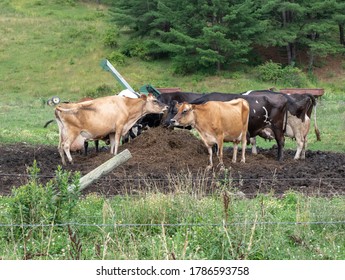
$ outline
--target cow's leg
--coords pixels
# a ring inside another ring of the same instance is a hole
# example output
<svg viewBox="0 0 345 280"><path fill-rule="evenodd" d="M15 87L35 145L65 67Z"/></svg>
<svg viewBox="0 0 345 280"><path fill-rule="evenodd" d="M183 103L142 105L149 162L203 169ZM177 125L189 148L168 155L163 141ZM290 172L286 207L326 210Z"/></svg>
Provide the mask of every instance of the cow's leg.
<svg viewBox="0 0 345 280"><path fill-rule="evenodd" d="M217 154L219 161L220 168L221 170L224 169L223 156L223 139L219 139L218 143L217 144L218 147Z"/></svg>
<svg viewBox="0 0 345 280"><path fill-rule="evenodd" d="M294 158L296 160L300 159L300 156L304 146L304 138L301 134L301 133L297 132L299 133L296 133L295 135L297 146L296 152Z"/></svg>
<svg viewBox="0 0 345 280"><path fill-rule="evenodd" d="M84 155L87 156L88 148L88 142L89 141L85 140L84 145Z"/></svg>
<svg viewBox="0 0 345 280"><path fill-rule="evenodd" d="M303 148L301 153L301 157L300 158L304 160L305 160L306 154L307 144L308 140L307 142L307 136L305 136L304 139L304 143Z"/></svg>
<svg viewBox="0 0 345 280"><path fill-rule="evenodd" d="M59 142L58 149L62 162L63 165L66 165L65 154L63 148L63 144L64 146L63 141L61 134L60 137Z"/></svg>
<svg viewBox="0 0 345 280"><path fill-rule="evenodd" d="M237 159L238 148L238 144L239 143L235 142L233 144L233 152L232 163L236 163Z"/></svg>
<svg viewBox="0 0 345 280"><path fill-rule="evenodd" d="M64 137L65 131L63 126L61 122L62 121L57 121L57 122L59 129L59 140L58 149L62 162L63 165L66 165L64 150L63 151Z"/></svg>
<svg viewBox="0 0 345 280"><path fill-rule="evenodd" d="M257 155L256 139L256 138L257 137L251 137L250 139L250 143L252 146L252 153L253 155Z"/></svg>
<svg viewBox="0 0 345 280"><path fill-rule="evenodd" d="M304 143L301 155L301 159L305 160L307 146L308 140L308 133L310 129L310 120L308 116L306 116L305 121L303 134L304 136Z"/></svg>
<svg viewBox="0 0 345 280"><path fill-rule="evenodd" d="M116 131L114 139L114 150L113 154L116 155L118 152L118 147L119 147L122 135L121 130L122 132L122 129L118 131Z"/></svg>
<svg viewBox="0 0 345 280"><path fill-rule="evenodd" d="M63 145L63 149L70 163L73 163L73 160L70 151L70 147L71 145L75 140L78 137L79 133L70 133L69 137L64 141Z"/></svg>
<svg viewBox="0 0 345 280"><path fill-rule="evenodd" d="M285 141L284 135L282 131L283 130L277 129L274 130L275 139L277 143L278 149L278 155L277 157L278 161L282 161L284 156L283 154L283 150Z"/></svg>
<svg viewBox="0 0 345 280"><path fill-rule="evenodd" d="M96 153L100 152L99 151L99 140L95 140L94 143L95 143Z"/></svg>
<svg viewBox="0 0 345 280"><path fill-rule="evenodd" d="M241 143L242 150L241 159L241 163L245 163L245 155L247 143L247 139L246 138L245 133L241 134L245 136L242 136Z"/></svg>
<svg viewBox="0 0 345 280"><path fill-rule="evenodd" d="M213 158L212 160L213 155L212 146L206 145L209 155L209 164L206 168L207 170L211 170L213 166Z"/></svg>
<svg viewBox="0 0 345 280"><path fill-rule="evenodd" d="M111 154L114 154L115 146L115 133L111 133L109 134L110 146L111 146L110 151Z"/></svg>

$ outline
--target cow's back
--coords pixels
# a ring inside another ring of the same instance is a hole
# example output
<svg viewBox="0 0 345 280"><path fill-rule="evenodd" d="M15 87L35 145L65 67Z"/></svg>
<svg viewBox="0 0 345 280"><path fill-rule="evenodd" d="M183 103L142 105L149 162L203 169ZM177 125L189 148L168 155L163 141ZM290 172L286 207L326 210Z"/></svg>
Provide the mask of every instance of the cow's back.
<svg viewBox="0 0 345 280"><path fill-rule="evenodd" d="M210 101L206 103L198 105L194 108L195 113L195 117L196 125L200 127L211 132L218 133L226 131L241 131L243 127L248 125L249 106L248 102L242 99L237 99L225 102L217 101Z"/></svg>
<svg viewBox="0 0 345 280"><path fill-rule="evenodd" d="M73 104L71 103L58 105L55 112L57 119L59 119L66 125L85 131L90 134L90 138L95 138L100 136L104 136L107 132L115 130L116 122L122 122L127 118L128 112L127 106L125 102L125 97L115 96L108 96Z"/></svg>
<svg viewBox="0 0 345 280"><path fill-rule="evenodd" d="M194 100L203 96L204 95L200 93L188 92L172 92L168 93L163 93L158 96L157 99L163 103L168 105L172 102L170 101L177 101L178 103L187 102L189 103L190 102Z"/></svg>

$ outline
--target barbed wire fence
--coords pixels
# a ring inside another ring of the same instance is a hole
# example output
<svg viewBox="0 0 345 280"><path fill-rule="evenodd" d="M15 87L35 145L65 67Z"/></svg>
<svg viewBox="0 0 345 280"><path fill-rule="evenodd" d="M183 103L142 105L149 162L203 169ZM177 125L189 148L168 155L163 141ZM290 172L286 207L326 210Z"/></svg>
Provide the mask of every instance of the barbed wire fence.
<svg viewBox="0 0 345 280"><path fill-rule="evenodd" d="M117 193L108 194L104 191L99 193L109 199L115 196L142 197L146 195L145 188L152 185L156 186L152 189L160 190L164 185L166 194L174 190L181 179L184 185L189 185L183 190L179 189L179 191L173 195L183 195L196 192L203 197L219 195L222 190L218 187L236 186L230 189L230 196L241 199L254 198L260 194L268 193L274 185L279 185L280 182L288 182L298 187L294 188L305 193L320 197L340 197L345 196L345 185L341 186L341 184L345 179L341 177L331 178L262 178L255 179L251 178L227 178L219 179L202 177L184 178L144 178L139 176L131 178L113 178L105 176L96 183L101 186L104 181L113 182L115 188L119 188ZM0 228L26 228L49 227L69 227L112 228L160 227L243 227L255 225L259 226L270 225L292 226L321 225L327 226L332 225L345 225L345 207L334 207L327 205L328 209L332 213L337 213L333 216L325 215L321 213L316 213L310 217L309 221L278 221L256 220L252 217L250 218L242 216L234 216L232 222L208 223L119 223L115 220L99 223L102 219L102 215L85 215L78 221L72 221L54 224L44 223L29 224L23 223L11 223L2 212L0 215ZM260 188L255 192L242 192L241 188L236 188L243 186L249 182L254 183L259 186L268 182L269 188ZM7 174L0 174L0 182L6 178L19 178L23 180L31 179L29 174L21 174L9 173ZM38 179L51 180L56 175L38 175ZM312 190L308 192L308 187L300 188L306 181L311 186ZM135 191L131 193L130 186L134 186ZM337 189L331 186L336 181ZM211 187L207 191L206 186ZM171 185L170 189L165 186ZM81 195L86 198L87 194ZM201 185L203 189L199 189Z"/></svg>
<svg viewBox="0 0 345 280"><path fill-rule="evenodd" d="M283 190L294 190L311 195L331 197L339 195L345 195L345 178L340 176L323 178L314 177L292 178L281 178L273 175L269 178L223 177L202 176L175 175L157 178L141 176L118 177L106 176L98 179L94 184L99 189L99 194L109 197L122 194L134 196L142 194L140 191L150 190L166 192L181 191L181 190L201 193L205 196L212 195L219 189L219 186L226 186L237 190L239 192L231 194L251 198L255 197L261 192L263 193L272 191L275 187L291 185ZM18 181L24 185L30 178L30 174L0 173L0 185L2 181L15 181L18 187ZM55 174L50 175L36 175L44 183L54 178ZM0 195L10 195L10 190L4 191L0 189ZM104 182L112 187L107 190L101 187ZM94 187L91 192L98 192ZM181 188L177 188L176 185L181 185Z"/></svg>

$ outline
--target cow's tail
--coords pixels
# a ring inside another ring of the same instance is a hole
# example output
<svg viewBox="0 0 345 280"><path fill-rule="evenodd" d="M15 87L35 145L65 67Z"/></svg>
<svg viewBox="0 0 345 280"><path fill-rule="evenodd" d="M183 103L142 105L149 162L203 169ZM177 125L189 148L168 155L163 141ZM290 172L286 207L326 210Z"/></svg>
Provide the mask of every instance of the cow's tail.
<svg viewBox="0 0 345 280"><path fill-rule="evenodd" d="M320 131L319 130L317 125L316 114L317 102L316 102L313 104L314 108L314 129L317 141L321 141Z"/></svg>
<svg viewBox="0 0 345 280"><path fill-rule="evenodd" d="M47 122L46 123L44 126L45 129L50 123L51 123L55 120L53 119L51 120L50 120Z"/></svg>
<svg viewBox="0 0 345 280"><path fill-rule="evenodd" d="M59 106L58 105L55 109L56 111L63 112L71 114L76 114L78 112L78 108L63 108Z"/></svg>

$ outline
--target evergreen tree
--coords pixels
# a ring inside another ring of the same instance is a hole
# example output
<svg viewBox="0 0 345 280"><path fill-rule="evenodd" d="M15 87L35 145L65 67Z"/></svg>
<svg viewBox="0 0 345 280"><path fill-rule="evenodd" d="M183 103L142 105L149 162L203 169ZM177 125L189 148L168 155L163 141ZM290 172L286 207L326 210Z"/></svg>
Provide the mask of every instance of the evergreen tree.
<svg viewBox="0 0 345 280"><path fill-rule="evenodd" d="M255 44L267 47L272 46L286 49L288 63L294 66L298 51L308 52L310 70L316 57L339 52L339 46L345 44L344 35L345 16L343 11L345 5L342 0L241 0L140 0L114 0L113 17L115 22L121 27L127 27L135 41L141 40L142 44L146 44L151 55L155 57L169 57L174 61L177 71L183 73L201 70L212 71L230 68L233 64L247 62L249 53ZM339 36L340 44L334 39Z"/></svg>
<svg viewBox="0 0 345 280"><path fill-rule="evenodd" d="M339 46L334 39L335 34L337 34L337 25L333 19L333 15L336 8L336 0L330 0L326 1L320 0L316 0L311 2L307 0L300 0L302 5L305 7L305 14L303 19L300 23L301 28L298 37L298 41L302 46L307 48L308 58L308 68L311 72L314 62L316 56L324 56L336 53L339 51Z"/></svg>
<svg viewBox="0 0 345 280"><path fill-rule="evenodd" d="M264 32L258 34L258 43L266 47L273 46L286 48L288 64L293 65L296 59L296 47L299 31L301 27L299 23L303 18L305 11L304 7L294 1L274 0L267 1L263 0L259 2L259 9L262 16L260 20L266 23Z"/></svg>
<svg viewBox="0 0 345 280"><path fill-rule="evenodd" d="M336 24L338 24L339 32L339 43L345 47L345 2L342 0L337 0L335 4L334 15L333 13L332 17Z"/></svg>

